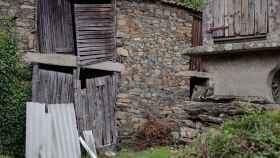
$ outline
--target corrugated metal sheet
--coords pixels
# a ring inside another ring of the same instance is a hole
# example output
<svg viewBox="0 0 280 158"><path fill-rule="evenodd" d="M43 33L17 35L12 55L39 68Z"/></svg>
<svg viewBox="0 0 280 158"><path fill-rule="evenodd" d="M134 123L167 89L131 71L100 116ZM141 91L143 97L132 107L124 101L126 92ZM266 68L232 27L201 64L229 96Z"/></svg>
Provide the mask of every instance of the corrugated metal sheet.
<svg viewBox="0 0 280 158"><path fill-rule="evenodd" d="M54 104L48 105L48 113L46 112L46 108L45 104L33 103L27 103L27 107L26 126L26 158L80 158L81 156L80 146L78 132L76 122L76 118L73 104Z"/></svg>
<svg viewBox="0 0 280 158"><path fill-rule="evenodd" d="M41 133L43 132L44 121L45 111L45 106L44 104L34 103L28 102L26 108L26 154L26 158L39 158L42 151L42 137Z"/></svg>
<svg viewBox="0 0 280 158"><path fill-rule="evenodd" d="M53 142L55 148L53 154L54 152L54 157L61 158L80 158L81 156L80 146L79 143L79 139L76 122L74 106L73 104L49 104L48 107L49 112L52 116Z"/></svg>

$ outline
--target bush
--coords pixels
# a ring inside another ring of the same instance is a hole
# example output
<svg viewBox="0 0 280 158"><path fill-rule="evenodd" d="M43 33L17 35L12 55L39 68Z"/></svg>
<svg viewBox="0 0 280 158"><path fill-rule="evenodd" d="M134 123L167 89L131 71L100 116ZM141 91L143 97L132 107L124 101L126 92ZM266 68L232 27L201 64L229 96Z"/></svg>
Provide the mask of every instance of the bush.
<svg viewBox="0 0 280 158"><path fill-rule="evenodd" d="M136 148L142 150L151 147L161 146L166 145L170 145L172 142L171 127L166 123L162 123L148 115L147 116L147 122L141 125L135 135Z"/></svg>
<svg viewBox="0 0 280 158"><path fill-rule="evenodd" d="M16 157L23 157L24 153L25 131L25 103L30 95L30 89L31 72L28 68L21 64L17 64L16 49L16 45L15 41L11 37L8 32L0 29L0 118L1 122L0 127L0 154L8 155Z"/></svg>
<svg viewBox="0 0 280 158"><path fill-rule="evenodd" d="M256 113L241 117L236 119L232 121L226 122L223 126L221 131L217 133L213 134L213 132L201 137L196 145L189 148L188 157L199 158L264 158L279 158L280 152L280 112L256 112Z"/></svg>
<svg viewBox="0 0 280 158"><path fill-rule="evenodd" d="M189 6L194 8L195 9L200 10L198 11L202 11L203 4L203 0L180 0L181 2Z"/></svg>

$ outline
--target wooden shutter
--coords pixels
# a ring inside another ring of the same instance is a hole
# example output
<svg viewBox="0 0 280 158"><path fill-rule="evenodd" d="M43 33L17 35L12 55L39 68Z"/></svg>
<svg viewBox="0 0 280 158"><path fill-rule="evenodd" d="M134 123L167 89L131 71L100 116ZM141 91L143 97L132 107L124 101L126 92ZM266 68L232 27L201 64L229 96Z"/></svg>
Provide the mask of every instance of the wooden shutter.
<svg viewBox="0 0 280 158"><path fill-rule="evenodd" d="M72 23L71 0L40 0L38 4L38 27L39 35L40 53L74 53L73 23Z"/></svg>
<svg viewBox="0 0 280 158"><path fill-rule="evenodd" d="M202 36L202 21L201 17L193 17L192 30L192 47L201 46L203 41ZM189 66L190 71L201 71L203 70L202 65L202 58L199 56L192 56L190 59L190 68Z"/></svg>
<svg viewBox="0 0 280 158"><path fill-rule="evenodd" d="M79 63L80 65L84 65L96 63L114 59L113 58L114 52L116 48L115 33L115 29L116 25L115 19L114 8L112 4L75 4L75 12L76 32L77 52Z"/></svg>
<svg viewBox="0 0 280 158"><path fill-rule="evenodd" d="M211 28L214 38L228 37L247 36L253 36L268 33L268 0L214 0L211 6L213 18L213 28Z"/></svg>

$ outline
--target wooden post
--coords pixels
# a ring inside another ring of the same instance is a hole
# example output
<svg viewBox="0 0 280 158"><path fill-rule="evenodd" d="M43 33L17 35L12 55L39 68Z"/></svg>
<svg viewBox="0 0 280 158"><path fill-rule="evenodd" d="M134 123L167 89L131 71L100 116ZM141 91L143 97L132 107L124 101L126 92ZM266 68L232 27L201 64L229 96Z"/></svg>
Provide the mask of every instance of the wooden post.
<svg viewBox="0 0 280 158"><path fill-rule="evenodd" d="M38 101L38 97L37 99L38 94L36 93L38 93L37 89L39 80L39 66L38 64L34 64L33 67L32 82L32 101L34 102Z"/></svg>

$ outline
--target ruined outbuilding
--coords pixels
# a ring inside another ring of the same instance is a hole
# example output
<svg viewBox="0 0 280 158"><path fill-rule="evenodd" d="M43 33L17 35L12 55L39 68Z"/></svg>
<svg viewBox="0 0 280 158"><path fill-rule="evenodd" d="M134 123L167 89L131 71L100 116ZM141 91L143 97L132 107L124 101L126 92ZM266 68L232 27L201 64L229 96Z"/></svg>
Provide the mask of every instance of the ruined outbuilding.
<svg viewBox="0 0 280 158"><path fill-rule="evenodd" d="M203 15L203 42L202 46L188 49L185 49L183 54L192 56L201 62L194 63L200 69L193 69L185 74L193 78L192 87L199 85L209 87L213 89L214 96L225 97L235 96L236 97L259 97L263 98L268 102L275 102L279 103L279 89L280 37L280 2L277 0L205 0Z"/></svg>
<svg viewBox="0 0 280 158"><path fill-rule="evenodd" d="M38 41L37 53L26 53L25 60L33 64L32 93L32 101L47 104L59 104L74 103L78 126L80 133L85 130L92 130L95 138L97 147L110 144L117 144L117 129L115 119L115 107L120 73L124 68L122 64L116 62L116 3L114 0L110 1L94 1L51 0L38 0L36 10L36 29Z"/></svg>

